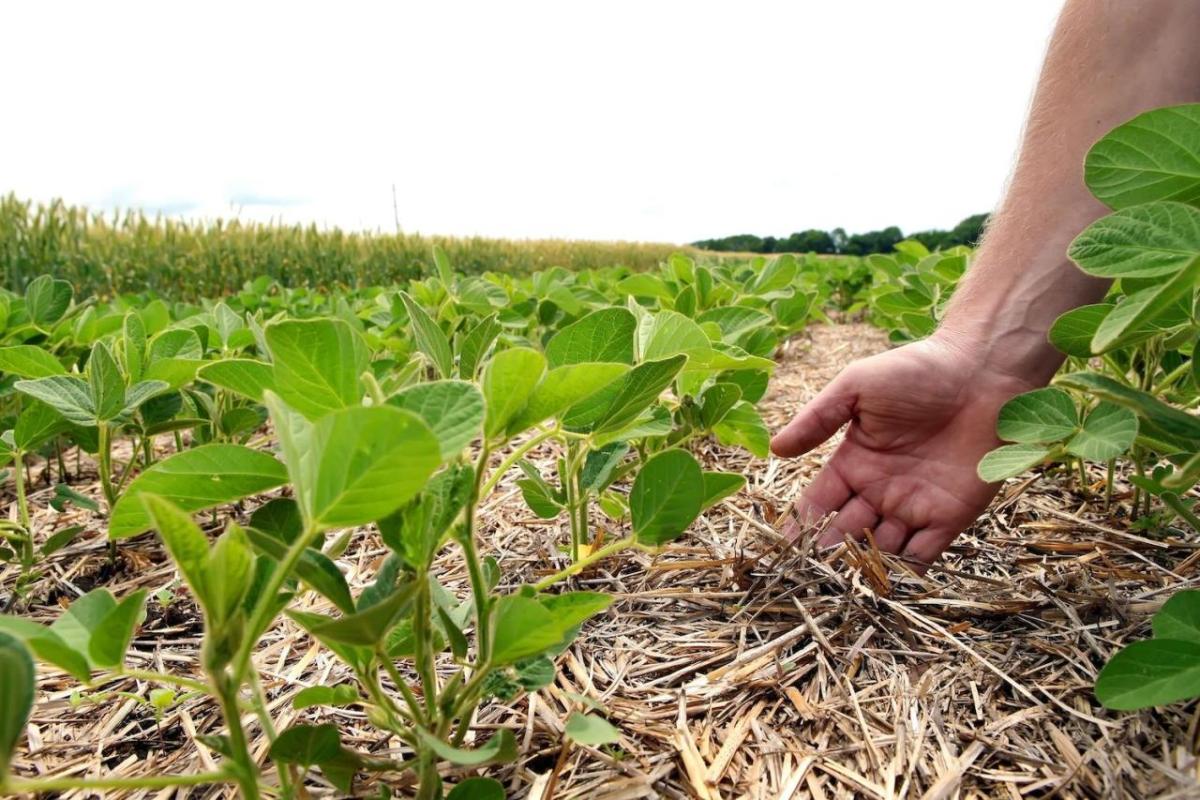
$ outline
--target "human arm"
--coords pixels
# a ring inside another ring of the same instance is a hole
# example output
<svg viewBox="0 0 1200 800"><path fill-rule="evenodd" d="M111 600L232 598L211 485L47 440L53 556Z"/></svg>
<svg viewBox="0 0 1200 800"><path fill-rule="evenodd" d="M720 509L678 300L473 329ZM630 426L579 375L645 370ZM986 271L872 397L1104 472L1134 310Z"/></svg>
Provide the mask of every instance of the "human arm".
<svg viewBox="0 0 1200 800"><path fill-rule="evenodd" d="M801 524L836 513L823 545L871 528L880 547L919 564L930 564L986 507L998 487L980 482L974 471L981 456L997 444L994 428L999 407L1014 395L1047 383L1063 360L1045 336L1058 314L1101 297L1107 285L1078 271L1065 256L1070 239L1106 210L1088 193L1082 175L1085 152L1103 133L1138 113L1158 106L1200 100L1200 49L1193 44L1200 32L1200 4L1155 0L1137 3L1117 0L1070 0L1065 6L1051 40L1008 191L937 331L929 339L853 363L804 407L771 442L777 456L795 456L814 448L850 421L847 436L796 504Z"/></svg>

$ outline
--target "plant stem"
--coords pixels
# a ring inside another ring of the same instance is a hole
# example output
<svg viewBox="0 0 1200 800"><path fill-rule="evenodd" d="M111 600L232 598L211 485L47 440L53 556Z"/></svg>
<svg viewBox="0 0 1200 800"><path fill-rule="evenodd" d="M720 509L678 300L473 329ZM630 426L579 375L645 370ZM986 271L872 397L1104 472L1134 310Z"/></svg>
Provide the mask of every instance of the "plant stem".
<svg viewBox="0 0 1200 800"><path fill-rule="evenodd" d="M277 567L271 574L266 585L263 589L246 628L246 633L232 663L234 684L240 686L244 679L245 672L249 664L254 646L270 622L269 615L274 605L276 595L286 579L291 575L304 552L319 531L315 525L311 525L292 543Z"/></svg>
<svg viewBox="0 0 1200 800"><path fill-rule="evenodd" d="M523 456L530 450L545 441L561 433L556 427L535 436L517 448L500 464L478 493L479 498L489 494L507 471ZM486 465L481 462L481 467Z"/></svg>
<svg viewBox="0 0 1200 800"><path fill-rule="evenodd" d="M416 576L417 585L414 601L413 622L414 644L414 663L421 682L421 688L425 708L426 720L433 721L436 717L438 685L432 650L432 614L430 585L427 573L422 570Z"/></svg>
<svg viewBox="0 0 1200 800"><path fill-rule="evenodd" d="M1111 459L1107 462L1105 492L1104 509L1107 513L1111 504L1114 482L1114 477L1115 459Z"/></svg>
<svg viewBox="0 0 1200 800"><path fill-rule="evenodd" d="M1161 496L1162 502L1170 508L1190 525L1195 531L1200 532L1200 519L1192 510L1179 496L1172 492L1164 492Z"/></svg>
<svg viewBox="0 0 1200 800"><path fill-rule="evenodd" d="M565 568L542 580L533 585L535 591L543 591L560 581L584 570L590 566L622 550L638 546L635 537L629 537L616 540L594 551L585 558L574 562Z"/></svg>
<svg viewBox="0 0 1200 800"><path fill-rule="evenodd" d="M226 680L216 689L221 708L228 729L232 756L237 768L237 781L241 789L244 800L259 800L259 793L257 775L257 768L249 751L236 698L237 684Z"/></svg>
<svg viewBox="0 0 1200 800"><path fill-rule="evenodd" d="M206 694L213 694L212 687L195 679L158 672L135 669L124 669L114 674L114 678L132 678L136 680L173 685Z"/></svg>
<svg viewBox="0 0 1200 800"><path fill-rule="evenodd" d="M117 498L115 489L112 482L111 467L111 430L108 424L101 421L98 426L98 465L103 493L106 501L107 510L110 514Z"/></svg>
<svg viewBox="0 0 1200 800"><path fill-rule="evenodd" d="M203 773L171 775L157 775L122 778L117 777L105 778L50 778L27 780L12 780L3 784L0 788L4 794L37 794L75 790L100 789L128 790L168 788L178 786L191 786L229 782L234 779L225 771Z"/></svg>
<svg viewBox="0 0 1200 800"><path fill-rule="evenodd" d="M21 556L22 576L32 567L34 559L34 544L25 486L25 475L23 471L24 452L19 449L14 452L14 477L19 519L20 524L24 532Z"/></svg>

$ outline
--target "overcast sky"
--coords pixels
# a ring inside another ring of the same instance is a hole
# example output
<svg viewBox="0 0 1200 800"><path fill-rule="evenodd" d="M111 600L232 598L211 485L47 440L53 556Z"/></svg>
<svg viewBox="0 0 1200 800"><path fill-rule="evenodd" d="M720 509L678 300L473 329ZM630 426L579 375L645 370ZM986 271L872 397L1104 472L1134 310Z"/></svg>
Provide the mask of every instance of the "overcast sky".
<svg viewBox="0 0 1200 800"><path fill-rule="evenodd" d="M995 205L1010 167L1036 75L1060 2L1053 0L995 2L862 0L766 2L430 2L416 3L5 3L0 9L0 65L6 78L0 109L0 191L40 200L59 197L96 208L135 207L191 218L220 216L310 222L356 229L395 230L438 234L683 241L742 232L781 235L811 227L859 231L897 224L907 231L946 226Z"/></svg>

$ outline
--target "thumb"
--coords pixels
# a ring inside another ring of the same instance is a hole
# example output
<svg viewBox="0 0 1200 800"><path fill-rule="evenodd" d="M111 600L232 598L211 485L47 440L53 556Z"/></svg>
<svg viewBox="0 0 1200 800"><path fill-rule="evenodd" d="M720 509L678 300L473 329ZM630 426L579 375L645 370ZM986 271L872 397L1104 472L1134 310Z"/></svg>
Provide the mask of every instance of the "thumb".
<svg viewBox="0 0 1200 800"><path fill-rule="evenodd" d="M800 410L788 424L772 438L770 446L776 456L791 457L801 455L827 440L852 418L858 398L857 382L850 370L844 370Z"/></svg>

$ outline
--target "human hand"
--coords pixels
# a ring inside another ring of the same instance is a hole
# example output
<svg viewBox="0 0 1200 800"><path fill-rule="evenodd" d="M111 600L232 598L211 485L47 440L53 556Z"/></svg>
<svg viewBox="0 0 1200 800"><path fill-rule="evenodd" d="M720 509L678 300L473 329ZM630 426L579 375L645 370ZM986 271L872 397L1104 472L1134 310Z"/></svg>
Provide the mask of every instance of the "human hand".
<svg viewBox="0 0 1200 800"><path fill-rule="evenodd" d="M1036 388L1036 384L992 368L959 339L936 336L852 363L796 414L770 443L774 454L785 457L799 456L830 438L847 422L851 423L843 442L795 503L799 523L810 524L831 513L836 513L819 546L838 544L847 536L861 540L869 528L879 549L899 555L918 568L932 563L986 507L1000 486L980 481L975 470L980 458L999 443L994 430L999 407L1016 394ZM799 536L800 524L793 520L785 534Z"/></svg>

